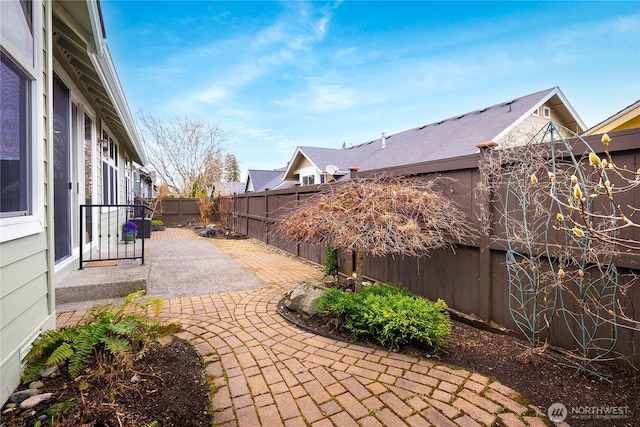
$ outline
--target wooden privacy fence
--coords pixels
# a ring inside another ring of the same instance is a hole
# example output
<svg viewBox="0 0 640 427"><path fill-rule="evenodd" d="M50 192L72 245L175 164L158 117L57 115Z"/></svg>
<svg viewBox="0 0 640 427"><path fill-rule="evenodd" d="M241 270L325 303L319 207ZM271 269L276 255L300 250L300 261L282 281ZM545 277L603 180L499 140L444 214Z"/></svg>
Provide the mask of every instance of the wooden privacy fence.
<svg viewBox="0 0 640 427"><path fill-rule="evenodd" d="M480 184L479 154L379 171L374 174L405 175L422 175L438 180L439 186L447 192L471 221L475 221L478 229L484 228L476 219L482 207L492 214L491 229L479 238L465 245L457 245L454 251L445 249L433 250L426 257L412 258L395 255L380 258L365 256L365 276L381 282L401 283L417 294L433 300L441 297L453 309L488 322L494 322L515 331L517 330L509 308L510 292L509 278L505 259L508 247L503 211L505 186L496 191L498 195L490 200L480 197L474 189ZM279 240L272 232L274 221L303 201L325 188L326 184L297 187L292 189L242 194L222 199L220 205L221 218L232 229L318 264L323 264L326 256L326 246L308 243L296 244ZM640 129L612 133L611 153L616 163L636 171L640 166ZM618 328L614 352L623 355L636 366L640 368L640 353L633 350L640 347L639 333L623 328ZM640 297L639 284L619 293L619 300L627 315L636 320L640 317ZM626 273L640 273L640 254L636 250L615 257L614 262L621 274L621 281L630 280ZM547 339L553 344L573 350L571 333L558 321L540 338ZM619 201L621 205L640 206L640 187L623 195ZM340 272L348 275L353 272L352 254L340 252ZM600 135L585 139L596 150L601 148ZM640 242L640 230L636 229L630 238Z"/></svg>
<svg viewBox="0 0 640 427"><path fill-rule="evenodd" d="M153 219L162 220L165 225L170 227L192 221L198 221L200 217L200 211L196 199L190 198L163 198L160 202Z"/></svg>

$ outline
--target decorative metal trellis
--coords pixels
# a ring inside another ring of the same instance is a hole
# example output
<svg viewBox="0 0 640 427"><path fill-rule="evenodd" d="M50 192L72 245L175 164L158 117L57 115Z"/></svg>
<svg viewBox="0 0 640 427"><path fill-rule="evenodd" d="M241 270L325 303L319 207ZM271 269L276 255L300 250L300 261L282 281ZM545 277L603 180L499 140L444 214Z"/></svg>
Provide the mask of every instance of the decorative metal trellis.
<svg viewBox="0 0 640 427"><path fill-rule="evenodd" d="M525 147L517 148L517 160L505 166L506 187L504 219L508 246L506 261L509 279L509 308L513 321L533 349L546 341L551 333L569 335L575 345L570 364L565 361L559 363L598 374L592 366L593 362L607 358L615 347L618 336L616 300L619 286L619 275L613 260L615 244L602 239L594 239L576 225L587 223L604 235L616 233L616 207L610 198L602 197L604 185L610 185L606 170L596 170L590 162L589 153L595 152L583 139L550 121ZM574 147L578 144L585 147L584 155L577 157L565 136L570 136Z"/></svg>

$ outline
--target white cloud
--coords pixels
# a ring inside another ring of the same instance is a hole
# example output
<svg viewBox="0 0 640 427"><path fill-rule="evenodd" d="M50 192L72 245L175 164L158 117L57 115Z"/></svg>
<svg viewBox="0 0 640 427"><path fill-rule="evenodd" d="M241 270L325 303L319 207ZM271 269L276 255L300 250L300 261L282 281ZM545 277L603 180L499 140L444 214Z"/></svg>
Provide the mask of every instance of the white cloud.
<svg viewBox="0 0 640 427"><path fill-rule="evenodd" d="M345 110L357 105L355 91L336 84L315 84L310 86L303 92L299 92L287 99L274 101L274 104L299 110L303 110L324 113L335 111Z"/></svg>
<svg viewBox="0 0 640 427"><path fill-rule="evenodd" d="M202 92L198 93L197 92L193 98L194 101L199 102L211 104L227 98L228 94L227 90L223 88L214 86Z"/></svg>

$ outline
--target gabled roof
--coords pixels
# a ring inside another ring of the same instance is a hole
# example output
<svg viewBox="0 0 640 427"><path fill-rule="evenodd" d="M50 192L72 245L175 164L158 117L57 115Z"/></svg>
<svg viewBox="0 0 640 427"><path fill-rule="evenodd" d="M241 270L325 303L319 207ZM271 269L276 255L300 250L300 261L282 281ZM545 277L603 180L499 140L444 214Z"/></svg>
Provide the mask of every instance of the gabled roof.
<svg viewBox="0 0 640 427"><path fill-rule="evenodd" d="M347 175L350 168L355 167L362 171L372 171L458 157L477 153L479 149L476 144L492 141L498 142L526 120L539 108L544 105L550 107L560 124L579 134L585 130L584 124L559 88L555 87L484 108L390 135L349 148L341 149L302 146L297 148L282 177L286 181L295 180L294 171L300 168L300 163L306 159L319 173L325 172L328 165L332 165L338 168L337 178Z"/></svg>
<svg viewBox="0 0 640 427"><path fill-rule="evenodd" d="M621 110L588 130L583 135L585 136L604 133L621 130L636 128L640 128L640 99L634 103Z"/></svg>
<svg viewBox="0 0 640 427"><path fill-rule="evenodd" d="M263 191L266 189L273 189L282 182L283 174L286 168L281 168L276 170L263 170L249 169L248 172L247 182L245 186L245 191Z"/></svg>
<svg viewBox="0 0 640 427"><path fill-rule="evenodd" d="M386 138L386 148L382 148L381 138L373 142L379 148L375 153L362 160L358 166L363 170L373 170L419 163L456 157L472 154L478 151L476 144L487 141L497 141L531 115L536 108L549 101L562 118L565 126L582 131L584 125L572 108L558 87L555 87L478 110L391 135Z"/></svg>
<svg viewBox="0 0 640 427"><path fill-rule="evenodd" d="M293 172L297 167L301 159L305 158L317 169L319 173L325 173L330 165L335 166L339 169L336 175L343 175L347 173L350 167L355 166L363 159L367 157L377 150L376 146L371 142L343 149L338 149L318 147L297 147L297 148L284 174L284 179L294 179Z"/></svg>

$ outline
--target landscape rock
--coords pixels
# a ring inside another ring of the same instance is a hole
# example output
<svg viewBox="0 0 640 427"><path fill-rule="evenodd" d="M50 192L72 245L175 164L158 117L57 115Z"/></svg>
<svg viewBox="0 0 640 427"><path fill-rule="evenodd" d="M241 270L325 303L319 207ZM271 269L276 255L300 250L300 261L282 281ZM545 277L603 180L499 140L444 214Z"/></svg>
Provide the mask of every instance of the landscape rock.
<svg viewBox="0 0 640 427"><path fill-rule="evenodd" d="M51 393L42 393L44 394L39 394L31 397L21 402L20 407L22 409L30 409L38 405L38 404L51 398L54 395Z"/></svg>
<svg viewBox="0 0 640 427"><path fill-rule="evenodd" d="M31 388L24 390L18 391L9 396L8 401L8 402L13 403L19 403L27 399L40 393L39 389Z"/></svg>
<svg viewBox="0 0 640 427"><path fill-rule="evenodd" d="M44 387L44 383L41 381L34 381L29 384L29 389L39 389Z"/></svg>
<svg viewBox="0 0 640 427"><path fill-rule="evenodd" d="M284 305L289 309L305 316L310 317L318 313L317 303L317 299L323 295L326 289L324 286L318 284L304 283L293 288L284 300Z"/></svg>
<svg viewBox="0 0 640 427"><path fill-rule="evenodd" d="M58 367L56 364L45 369L40 373L40 377L43 378L54 377L57 375Z"/></svg>

